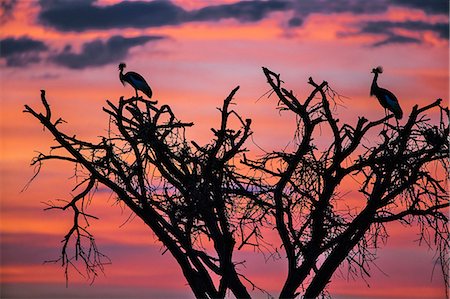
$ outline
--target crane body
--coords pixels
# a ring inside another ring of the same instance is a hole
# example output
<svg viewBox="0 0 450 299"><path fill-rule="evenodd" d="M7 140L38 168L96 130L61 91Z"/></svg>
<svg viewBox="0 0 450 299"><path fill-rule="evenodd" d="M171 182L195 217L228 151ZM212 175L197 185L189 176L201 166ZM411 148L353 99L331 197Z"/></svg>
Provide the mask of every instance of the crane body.
<svg viewBox="0 0 450 299"><path fill-rule="evenodd" d="M136 97L138 97L138 90L142 91L149 98L153 97L152 96L152 90L144 78L139 74L131 71L124 74L123 75L123 70L126 66L126 64L125 63L121 63L120 62L119 67L120 72L119 75L120 80L124 86L126 82L127 83L130 84L135 90L136 93Z"/></svg>
<svg viewBox="0 0 450 299"><path fill-rule="evenodd" d="M375 96L383 107L393 113L396 119L401 119L403 116L403 112L398 101L397 97L390 91L386 89L379 87L377 83L378 75L383 72L382 67L379 67L372 69L372 73L374 73L373 81L371 86L370 95Z"/></svg>

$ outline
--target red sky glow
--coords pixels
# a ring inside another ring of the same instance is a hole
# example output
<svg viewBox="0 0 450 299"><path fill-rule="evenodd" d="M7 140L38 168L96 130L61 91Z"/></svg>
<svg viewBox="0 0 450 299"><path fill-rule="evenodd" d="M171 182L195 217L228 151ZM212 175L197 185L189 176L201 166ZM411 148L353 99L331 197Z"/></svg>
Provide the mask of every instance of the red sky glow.
<svg viewBox="0 0 450 299"><path fill-rule="evenodd" d="M29 164L36 152L47 152L54 141L31 116L21 112L26 104L40 109L40 90L45 89L53 112L68 122L61 127L81 138L93 140L106 133L109 118L102 110L107 100L116 101L122 96L130 97L135 94L130 86L123 87L119 80L117 67L119 62L125 61L128 69L138 72L148 79L157 100L171 106L179 119L196 123L187 133L189 139L205 142L213 136L209 129L219 123L217 108L233 88L239 85L240 89L235 97L235 109L246 118L252 118L253 139L247 146L253 155L262 154L258 147L268 150L283 149L294 135L295 118L277 111L275 97L260 97L270 89L260 67L265 66L280 74L287 85L300 98L307 96L311 90L307 82L310 76L317 82L324 80L345 97L337 112L343 121L355 123L360 115L372 120L384 116L384 110L369 93L373 67L382 65L385 70L378 83L395 92L406 114L415 104L424 105L438 98L448 102L449 86L448 25L448 1L386 1L342 1L271 0L281 5L257 11L260 4L268 1L252 1L254 10L232 14L221 8L246 2L237 0L175 0L167 2L184 11L186 17L177 19L170 15L149 22L144 14L117 17L109 9L121 4L132 12L134 5L153 1L90 0L79 1L86 9L99 12L99 21L76 15L76 9L55 1L6 0L1 9L0 53L1 141L0 186L1 298L194 298L177 264L155 239L153 234L138 218L127 221L130 211L117 202L108 190L96 194L88 211L101 219L91 221L91 228L100 248L112 261L92 286L73 269L67 289L63 270L59 264L43 263L58 257L62 238L70 227L71 214L60 211L43 211L48 200L69 199L74 184L72 168L63 163L48 162L34 181L24 189L34 172ZM345 268L334 276L329 291L333 298L445 298L444 280L438 266L433 272L435 253L416 242L418 229L391 224L387 244L378 250L377 266L367 280L346 278ZM274 261L243 247L236 258L247 262L243 272L258 285L277 296L286 273L285 260ZM199 17L192 12L212 6L217 7L216 14ZM358 206L356 190L347 194L349 205ZM352 181L341 185L343 194L353 189ZM277 236L268 231L268 239L278 242ZM256 298L267 298L256 290L251 293ZM57 9L61 17L51 14Z"/></svg>

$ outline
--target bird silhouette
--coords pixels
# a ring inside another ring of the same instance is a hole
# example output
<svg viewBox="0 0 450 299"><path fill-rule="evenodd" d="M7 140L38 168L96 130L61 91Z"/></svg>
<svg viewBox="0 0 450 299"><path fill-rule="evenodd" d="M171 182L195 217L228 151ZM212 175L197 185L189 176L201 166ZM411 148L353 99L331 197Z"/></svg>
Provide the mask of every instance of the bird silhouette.
<svg viewBox="0 0 450 299"><path fill-rule="evenodd" d="M152 91L150 87L143 77L139 74L131 71L124 74L123 75L123 71L126 66L126 64L122 62L119 65L120 74L119 75L120 80L125 87L125 83L129 84L134 88L136 93L136 97L138 97L138 90L142 91L149 98L153 97L152 96Z"/></svg>
<svg viewBox="0 0 450 299"><path fill-rule="evenodd" d="M380 66L372 69L372 73L374 73L373 81L371 86L370 95L375 96L383 107L393 113L396 119L401 119L403 116L403 112L396 97L393 93L386 89L379 87L377 83L378 75L383 72L383 68Z"/></svg>

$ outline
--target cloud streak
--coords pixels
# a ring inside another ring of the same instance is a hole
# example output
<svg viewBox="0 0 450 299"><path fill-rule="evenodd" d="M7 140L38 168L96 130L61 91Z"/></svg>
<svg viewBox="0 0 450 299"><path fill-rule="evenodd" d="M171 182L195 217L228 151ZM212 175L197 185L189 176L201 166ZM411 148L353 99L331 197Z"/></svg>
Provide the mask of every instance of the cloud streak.
<svg viewBox="0 0 450 299"><path fill-rule="evenodd" d="M293 16L286 22L290 28L302 27L305 19L312 14L333 14L337 13L370 14L386 12L390 5L421 10L428 14L439 14L448 13L448 2L440 0L426 2L417 0L370 1L346 0L338 0L324 4L320 0L310 1L276 0L268 1L239 1L229 4L212 5L189 11L169 1L157 0L149 2L138 1L117 3L111 5L97 6L95 0L64 1L60 0L40 0L41 10L38 17L42 24L64 32L69 31L81 32L89 30L106 30L116 28L143 28L181 25L188 22L216 22L223 19L232 19L242 22L255 22L265 19L273 12L293 12ZM1 41L2 47L1 55L6 61L8 67L20 67L42 61L42 54L46 53L50 62L72 69L83 69L89 67L102 66L125 59L131 48L153 41L160 40L162 36L141 36L128 38L120 36L115 36L106 41L96 40L84 44L80 52L75 52L70 45L56 53L50 53L48 47L44 42L26 37L16 38L6 38ZM356 34L363 35L378 35L383 38L371 45L376 46L392 44L422 43L416 32L432 31L441 39L448 40L449 31L447 23L430 23L423 21L409 21L397 22L389 21L373 21L354 24L357 33L343 33L339 36ZM17 0L10 0L3 3L4 10L11 14Z"/></svg>
<svg viewBox="0 0 450 299"><path fill-rule="evenodd" d="M105 41L98 39L88 42L82 45L80 52L74 52L71 45L66 45L63 50L57 52L49 48L49 46L42 41L30 38L26 36L15 38L11 37L0 40L1 50L1 58L5 60L8 67L22 67L45 60L49 61L57 65L72 69L81 69L106 65L110 63L115 63L125 59L128 55L131 48L143 45L149 42L161 40L165 38L164 36L152 35L146 35L134 37L126 37L115 35Z"/></svg>
<svg viewBox="0 0 450 299"><path fill-rule="evenodd" d="M437 34L441 38L448 39L449 31L449 23L428 23L421 21L407 21L403 22L383 21L373 21L365 23L362 27L361 33L378 34L387 34L391 33L394 29L404 29L412 32L431 31Z"/></svg>
<svg viewBox="0 0 450 299"><path fill-rule="evenodd" d="M175 25L181 23L186 13L183 9L175 5L168 1L136 2L123 2L108 6L96 6L93 1L79 1L69 2L70 4L51 1L40 1L42 9L38 19L45 25L55 28L61 31L75 31L79 32L92 29L128 28L129 27L138 28L155 27L169 25Z"/></svg>
<svg viewBox="0 0 450 299"><path fill-rule="evenodd" d="M314 13L321 14L349 13L356 14L374 14L387 12L391 6L395 6L405 8L421 10L427 14L434 15L448 15L449 11L449 2L445 0L421 1L423 0L385 0L371 1L349 0L321 1L323 0L301 1L292 1L292 7L298 16L306 17Z"/></svg>
<svg viewBox="0 0 450 299"><path fill-rule="evenodd" d="M25 66L32 63L38 63L41 59L40 54L48 50L48 46L44 42L37 40L24 36L25 37L15 38L11 37L0 40L1 49L0 53L2 58L6 60L6 65L10 67L20 67Z"/></svg>
<svg viewBox="0 0 450 299"><path fill-rule="evenodd" d="M150 2L122 2L107 6L99 6L95 5L95 1L89 0L67 4L66 2L44 1L40 2L42 10L39 16L40 22L45 25L61 31L74 31L79 32L87 30L96 29L129 28L143 28L158 27L172 25L177 25L188 22L203 21L218 21L225 18L230 18L238 20L242 22L253 22L258 21L266 17L273 11L280 11L289 9L290 3L282 0L262 1L243 1L230 4L225 4L205 7L197 10L187 11L181 7L176 5L169 1L158 0Z"/></svg>
<svg viewBox="0 0 450 299"><path fill-rule="evenodd" d="M445 0L434 0L430 1L416 0L392 0L392 4L394 5L401 6L409 8L418 9L423 11L428 14L432 14L447 15L449 14L449 1Z"/></svg>
<svg viewBox="0 0 450 299"><path fill-rule="evenodd" d="M312 13L320 13L325 14L349 12L355 14L372 14L385 12L392 6L416 9L421 10L428 14L437 14L448 15L449 7L448 1L444 0L423 1L421 0L385 0L371 1L349 0L340 0L330 1L314 0L312 1L293 1L295 4L296 11L301 14L308 15Z"/></svg>
<svg viewBox="0 0 450 299"><path fill-rule="evenodd" d="M291 4L286 1L273 0L271 1L242 1L230 4L226 4L213 6L208 6L195 11L188 12L187 21L218 21L222 19L235 19L241 22L254 22L259 21L267 17L272 12L281 11L285 11L291 8Z"/></svg>
<svg viewBox="0 0 450 299"><path fill-rule="evenodd" d="M377 47L386 45L391 44L409 44L413 43L417 44L421 43L421 40L413 37L404 36L400 35L392 34L390 34L382 40L372 44L372 46Z"/></svg>
<svg viewBox="0 0 450 299"><path fill-rule="evenodd" d="M112 5L98 6L95 0L85 0L69 2L58 0L40 0L41 9L39 16L40 23L61 31L71 31L80 32L90 30L101 30L131 28L146 28L181 25L188 22L215 22L225 19L234 19L241 23L250 22L257 22L266 18L273 12L290 12L294 14L287 22L288 28L302 27L304 20L313 14L329 14L350 13L355 15L385 13L392 6L421 10L428 15L448 15L449 9L449 1L441 0L430 1L412 0L375 1L339 0L325 3L319 0L304 1L282 0L263 1L259 0L247 1L239 1L229 4L212 5L189 11L169 1L157 0L149 2L138 1L128 2L120 2ZM364 23L353 24L360 35L382 34L384 39L372 45L379 46L395 43L421 43L420 38L411 36L415 32L432 31L441 39L448 40L448 23L430 23L419 21L392 22L388 21L376 21ZM68 50L53 59L58 63L73 68L83 67L76 62L77 56ZM102 65L101 57L96 62L88 52L87 57L79 56L77 58L89 58L92 64ZM395 33L396 28L412 32L406 35ZM91 48L103 46L97 43L83 50L89 52ZM352 34L341 34L343 36Z"/></svg>
<svg viewBox="0 0 450 299"><path fill-rule="evenodd" d="M114 36L105 41L99 40L99 39L83 44L81 52L77 53L72 51L72 47L68 45L59 53L50 56L48 59L58 65L73 69L83 69L89 67L101 66L122 60L127 56L130 49L134 47L146 44L148 42L162 39L165 37L159 36L141 36L128 38L120 36Z"/></svg>
<svg viewBox="0 0 450 299"><path fill-rule="evenodd" d="M374 43L373 46L380 46L395 43L422 43L419 38L407 35L402 35L395 32L400 29L408 32L412 34L419 32L430 31L436 34L439 38L448 40L449 36L449 23L428 23L421 21L407 21L403 22L383 21L372 21L363 24L358 34L370 34L381 35L385 37L382 41Z"/></svg>

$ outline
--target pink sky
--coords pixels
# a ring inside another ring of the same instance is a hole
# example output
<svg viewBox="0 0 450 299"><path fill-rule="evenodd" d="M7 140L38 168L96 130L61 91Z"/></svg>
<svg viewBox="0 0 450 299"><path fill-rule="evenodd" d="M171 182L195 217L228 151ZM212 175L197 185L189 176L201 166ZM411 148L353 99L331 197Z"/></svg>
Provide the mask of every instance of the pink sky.
<svg viewBox="0 0 450 299"><path fill-rule="evenodd" d="M448 103L448 1L434 1L415 5L416 1L375 1L371 3L350 0L332 1L320 4L316 1L274 1L263 9L263 1L250 1L252 10L243 13L239 8L242 3L236 0L218 1L176 0L171 5L183 11L177 19L168 13L163 20L138 22L145 12L118 18L111 8L131 9L142 2L121 3L117 0L85 1L86 10L97 11L104 19L76 14L76 9L45 1L20 1L5 1L13 5L2 7L0 94L1 98L1 153L0 158L1 216L0 221L2 298L72 298L78 296L93 298L194 298L179 268L168 254L161 256L161 245L154 242L153 235L138 218L122 226L130 212L118 206L108 193L98 193L89 211L101 218L91 223L100 248L113 262L92 286L72 270L67 290L63 270L57 265L42 263L58 257L60 242L70 225L71 217L67 212L43 211L45 201L58 198L70 198L73 169L62 163L47 163L38 177L25 192L20 192L34 173L29 163L37 151L46 152L53 143L51 138L33 118L22 113L24 103L40 109L40 90L45 89L54 114L69 122L62 127L82 138L93 140L106 131L108 118L101 110L107 99L114 101L121 96L130 97L135 93L129 86L123 87L119 82L117 64L125 60L129 70L137 71L148 80L158 101L171 105L180 120L195 122L195 126L188 132L188 137L202 142L211 138L210 128L218 123L217 107L236 85L242 86L235 98L236 110L253 121L254 142L267 150L284 148L294 134L294 120L287 115L278 113L274 97L256 100L269 89L261 69L264 65L281 74L284 81L300 98L309 95L308 77L312 76L318 83L325 79L338 92L348 97L338 111L343 121L355 122L362 115L369 119L381 118L385 110L369 94L373 66L384 65L385 72L380 76L379 84L395 92L406 114L415 104L429 103L439 97ZM374 266L369 289L361 279L347 281L345 277L335 276L329 290L332 296L338 298L441 298L445 296L442 274L437 267L432 278L435 253L416 243L417 229L391 225L389 242L379 252L378 265L387 276ZM262 255L243 250L237 257L248 261L244 273L276 297L286 273L285 261L264 263ZM207 10L201 17L195 12L215 5L214 14ZM220 4L235 4L233 14ZM114 36L122 38L117 44L107 43ZM259 154L257 147L249 143L248 147ZM95 45L97 50L90 51L85 45ZM255 298L264 298L263 294L254 291Z"/></svg>

